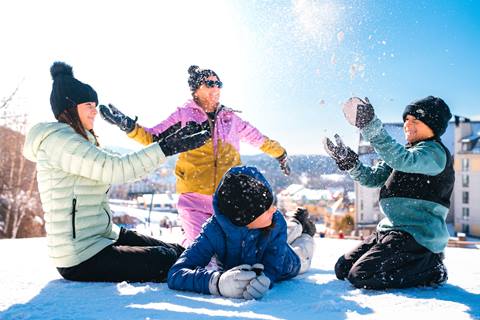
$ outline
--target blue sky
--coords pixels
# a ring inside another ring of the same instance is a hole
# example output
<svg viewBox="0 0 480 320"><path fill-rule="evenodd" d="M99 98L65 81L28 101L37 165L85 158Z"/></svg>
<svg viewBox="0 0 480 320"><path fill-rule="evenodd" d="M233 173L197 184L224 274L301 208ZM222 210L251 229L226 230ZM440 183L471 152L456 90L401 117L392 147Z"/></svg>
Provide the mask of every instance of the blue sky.
<svg viewBox="0 0 480 320"><path fill-rule="evenodd" d="M428 95L441 96L450 106L453 113L468 116L480 115L478 99L480 61L480 1L300 1L172 1L168 2L138 1L23 1L6 0L0 3L0 9L4 17L0 23L3 38L0 65L0 98L5 97L21 82L20 90L15 106L29 113L31 123L52 120L49 103L51 83L48 70L54 60L63 60L72 65L77 78L92 85L98 91L101 102L114 104L126 113L138 116L143 125L152 126L164 119L189 97L186 79L188 66L194 64L214 69L225 83L221 98L224 104L243 111L242 116L272 138L279 140L291 154L306 153L312 154L323 153L321 137L339 132L352 147L357 143L357 131L346 123L341 112L341 103L352 95L369 97L379 117L386 122L397 122L406 103ZM105 145L115 144L131 148L139 147L98 118L95 127ZM245 147L243 153L256 153L256 149Z"/></svg>

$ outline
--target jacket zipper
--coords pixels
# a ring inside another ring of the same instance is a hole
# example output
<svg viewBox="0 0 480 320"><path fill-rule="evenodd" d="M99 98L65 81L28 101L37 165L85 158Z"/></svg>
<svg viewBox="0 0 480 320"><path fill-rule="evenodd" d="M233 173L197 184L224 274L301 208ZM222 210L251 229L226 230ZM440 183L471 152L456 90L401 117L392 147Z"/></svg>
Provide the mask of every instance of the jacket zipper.
<svg viewBox="0 0 480 320"><path fill-rule="evenodd" d="M72 231L73 239L77 238L76 237L75 221L76 213L76 206L77 200L75 196L72 201Z"/></svg>
<svg viewBox="0 0 480 320"><path fill-rule="evenodd" d="M213 182L214 188L216 187L216 183L217 163L217 156L215 140L214 131L215 133L215 124L217 120L217 116L220 110L218 108L215 113L213 121L210 118L205 110L201 109L206 115L208 120L211 131L212 143L214 160L213 167L214 171L213 172ZM219 108L223 107L221 106L221 104Z"/></svg>
<svg viewBox="0 0 480 320"><path fill-rule="evenodd" d="M212 143L214 150L214 164L213 181L214 189L215 189L217 184L216 184L217 164L217 148L215 140L214 131L215 133L215 125L217 121L217 118L218 114L221 110L221 106L222 108L221 104L218 110L215 112L213 124L212 121L211 122L210 118L208 118L211 123L211 127Z"/></svg>
<svg viewBox="0 0 480 320"><path fill-rule="evenodd" d="M110 225L110 216L107 210L104 208L104 211L107 216L107 219L108 221L106 230L108 230L108 228Z"/></svg>

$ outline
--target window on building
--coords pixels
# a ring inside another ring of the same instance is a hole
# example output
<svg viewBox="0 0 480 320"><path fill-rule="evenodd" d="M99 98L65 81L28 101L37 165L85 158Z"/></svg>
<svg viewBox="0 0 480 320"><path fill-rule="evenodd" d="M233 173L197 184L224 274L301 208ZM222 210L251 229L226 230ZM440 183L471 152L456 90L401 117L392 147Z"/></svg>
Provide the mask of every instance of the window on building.
<svg viewBox="0 0 480 320"><path fill-rule="evenodd" d="M463 193L462 191L462 203L464 204L468 204L469 202L469 192L464 191Z"/></svg>
<svg viewBox="0 0 480 320"><path fill-rule="evenodd" d="M467 174L463 174L462 177L462 186L465 187L469 187L469 175Z"/></svg>
<svg viewBox="0 0 480 320"><path fill-rule="evenodd" d="M463 158L462 161L462 171L469 171L469 159L467 158Z"/></svg>
<svg viewBox="0 0 480 320"><path fill-rule="evenodd" d="M363 200L360 200L360 209L362 212L364 208L363 204Z"/></svg>
<svg viewBox="0 0 480 320"><path fill-rule="evenodd" d="M462 208L462 217L464 220L468 220L469 218L469 208Z"/></svg>

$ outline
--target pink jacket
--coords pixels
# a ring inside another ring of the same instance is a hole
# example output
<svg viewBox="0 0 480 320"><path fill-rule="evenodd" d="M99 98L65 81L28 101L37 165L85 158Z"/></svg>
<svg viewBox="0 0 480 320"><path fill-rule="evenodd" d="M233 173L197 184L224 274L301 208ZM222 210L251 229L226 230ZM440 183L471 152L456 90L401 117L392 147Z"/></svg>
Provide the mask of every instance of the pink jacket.
<svg viewBox="0 0 480 320"><path fill-rule="evenodd" d="M209 195L213 194L224 173L230 168L240 164L240 142L245 142L276 158L282 156L286 150L277 142L265 136L253 126L239 117L234 110L220 105L215 116L214 126L205 111L192 100L188 100L183 106L179 107L166 119L152 128L144 128L138 125L128 136L144 144L152 143L154 136L164 131L171 126L179 122L184 126L189 121L201 122L209 121L212 137L204 146L180 154L176 165L177 193L194 192Z"/></svg>

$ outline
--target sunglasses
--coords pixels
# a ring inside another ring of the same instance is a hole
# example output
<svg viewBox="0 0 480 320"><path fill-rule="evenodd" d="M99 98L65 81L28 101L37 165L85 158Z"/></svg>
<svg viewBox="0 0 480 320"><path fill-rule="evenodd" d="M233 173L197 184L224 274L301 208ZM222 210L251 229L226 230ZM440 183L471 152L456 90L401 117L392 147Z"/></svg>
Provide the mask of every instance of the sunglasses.
<svg viewBox="0 0 480 320"><path fill-rule="evenodd" d="M216 86L217 87L221 89L223 87L223 83L220 81L209 80L205 80L204 83L208 88L212 88Z"/></svg>

